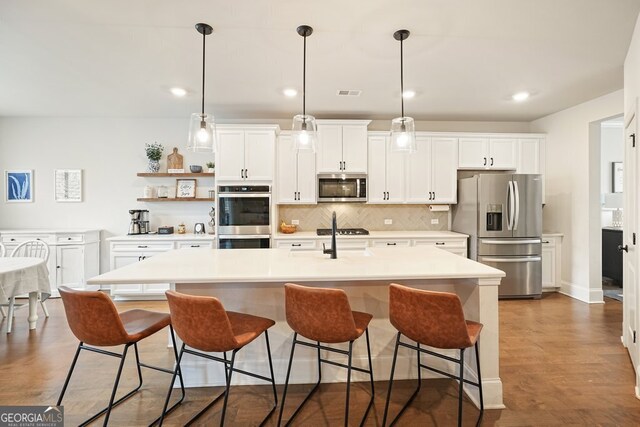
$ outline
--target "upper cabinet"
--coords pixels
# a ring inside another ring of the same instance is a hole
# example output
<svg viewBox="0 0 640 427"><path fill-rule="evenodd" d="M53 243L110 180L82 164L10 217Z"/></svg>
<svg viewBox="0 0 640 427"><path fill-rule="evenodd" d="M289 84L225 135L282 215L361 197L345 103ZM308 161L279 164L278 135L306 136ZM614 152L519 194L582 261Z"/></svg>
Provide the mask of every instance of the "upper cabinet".
<svg viewBox="0 0 640 427"><path fill-rule="evenodd" d="M431 137L424 135L416 135L417 151L407 156L407 168L406 203L435 204L451 204L457 202L457 181L458 143L457 138L447 137Z"/></svg>
<svg viewBox="0 0 640 427"><path fill-rule="evenodd" d="M368 142L368 203L404 203L405 199L405 175L404 171L405 159L405 154L392 151L389 136L382 134L370 136Z"/></svg>
<svg viewBox="0 0 640 427"><path fill-rule="evenodd" d="M459 146L458 169L516 170L518 140L513 138L459 137Z"/></svg>
<svg viewBox="0 0 640 427"><path fill-rule="evenodd" d="M229 126L219 125L217 132L217 143L218 151L216 155L217 168L216 173L218 181L272 181L274 176L275 150L275 142L278 126L257 125L249 126Z"/></svg>
<svg viewBox="0 0 640 427"><path fill-rule="evenodd" d="M367 173L367 127L370 122L369 120L317 120L318 138L318 146L316 159L317 173Z"/></svg>
<svg viewBox="0 0 640 427"><path fill-rule="evenodd" d="M278 204L316 204L316 164L315 153L307 151L299 151L294 148L293 142L289 132L284 132L279 135L277 146L277 160L276 199Z"/></svg>
<svg viewBox="0 0 640 427"><path fill-rule="evenodd" d="M544 177L545 171L545 158L546 140L542 135L538 137L524 138L518 138L518 156L516 172L520 174L539 174L543 175L542 184L542 203L546 204L546 186Z"/></svg>

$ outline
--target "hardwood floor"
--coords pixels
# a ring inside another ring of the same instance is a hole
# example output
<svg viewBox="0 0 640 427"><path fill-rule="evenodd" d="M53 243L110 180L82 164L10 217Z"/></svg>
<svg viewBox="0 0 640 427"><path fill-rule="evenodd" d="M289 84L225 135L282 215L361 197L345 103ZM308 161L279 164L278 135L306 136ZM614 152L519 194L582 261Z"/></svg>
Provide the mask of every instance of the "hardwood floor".
<svg viewBox="0 0 640 427"><path fill-rule="evenodd" d="M640 425L640 401L634 397L634 373L627 353L620 343L622 304L611 299L605 304L588 305L559 294L547 294L539 301L500 301L500 374L503 382L506 410L486 410L482 426L546 426L555 425L578 426L608 425L625 426ZM39 320L37 331L28 331L26 310L17 310L13 334L6 335L6 319L0 323L0 405L55 404L77 344L67 325L60 299L48 301L51 318ZM64 401L66 425L75 425L106 404L117 367L117 359L83 352ZM408 426L455 425L457 386L452 379L425 380L420 394L398 424ZM146 382L142 391L113 411L110 424L126 426L148 425L160 412L170 378L167 374L146 370L142 372ZM344 404L344 384L327 384L312 398L293 424L307 426L342 425ZM236 386L231 392L226 425L257 425L271 403L268 386ZM220 388L212 389L187 389L187 399L168 419L165 425L180 426L202 408ZM140 343L141 359L147 363L171 367L173 362L172 352L166 348L166 334L157 335ZM358 383L352 390L351 422L355 424L367 406L369 395L366 383ZM384 381L376 384L376 403L365 425L381 425L387 386ZM413 390L414 382L397 382L392 403L393 414ZM119 391L125 392L136 385L135 363L127 363ZM285 415L290 413L309 387L295 386L287 397ZM118 303L119 311L137 306L167 312L166 302ZM469 401L464 403L464 425L474 425L478 411ZM216 425L219 421L219 405L198 420L200 425ZM270 419L269 425L276 425L277 414Z"/></svg>

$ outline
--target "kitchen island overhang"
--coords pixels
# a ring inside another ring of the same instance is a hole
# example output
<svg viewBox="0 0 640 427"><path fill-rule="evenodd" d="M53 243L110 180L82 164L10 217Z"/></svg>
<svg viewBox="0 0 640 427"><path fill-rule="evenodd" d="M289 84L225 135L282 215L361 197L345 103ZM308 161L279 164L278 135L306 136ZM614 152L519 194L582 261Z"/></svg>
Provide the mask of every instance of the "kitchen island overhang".
<svg viewBox="0 0 640 427"><path fill-rule="evenodd" d="M346 290L353 310L370 312L374 316L370 328L375 380L388 380L396 332L388 318L388 284L394 282L417 288L453 292L460 296L467 319L481 322L484 326L479 343L485 406L489 408L503 408L501 381L499 377L498 288L504 272L434 247L421 246L397 248L375 247L356 250L338 249L338 259L332 259L318 251L291 251L287 249L249 249L227 250L188 248L166 252L90 279L87 283L105 285L171 283L172 288L180 292L197 295L210 295L218 297L227 309L272 318L277 324L270 329L276 381L283 384L293 333L285 321L283 284L289 282L311 286L340 288ZM220 385L225 381L222 368L199 360L184 358L183 371L188 386ZM296 356L291 382L310 383L317 381L315 352L309 351ZM239 368L261 366L266 358L261 343L253 343L239 353ZM415 353L400 354L395 378L416 378ZM345 381L345 373L336 368L323 366L323 381ZM466 352L465 377L473 380L477 379L472 352ZM354 362L366 367L366 350L356 341ZM440 365L430 357L427 362L451 373L456 368L446 363ZM476 404L479 396L474 387L464 388ZM239 376L233 382L251 384L252 378ZM355 375L353 381L367 381L366 376ZM435 375L423 370L425 376Z"/></svg>

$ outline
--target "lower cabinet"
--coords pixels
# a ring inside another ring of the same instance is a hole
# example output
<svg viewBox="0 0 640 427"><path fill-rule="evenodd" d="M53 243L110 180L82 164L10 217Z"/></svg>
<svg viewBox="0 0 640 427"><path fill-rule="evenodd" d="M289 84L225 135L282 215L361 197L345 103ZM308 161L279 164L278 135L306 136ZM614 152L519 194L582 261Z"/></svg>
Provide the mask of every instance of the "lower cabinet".
<svg viewBox="0 0 640 427"><path fill-rule="evenodd" d="M561 268L562 246L562 235L546 235L542 234L542 285L543 291L556 291L561 285Z"/></svg>
<svg viewBox="0 0 640 427"><path fill-rule="evenodd" d="M0 230L0 240L5 246L7 250L7 257L21 243L31 240L41 240L49 246L49 258L48 262L49 278L51 289L51 296L59 296L58 287L65 286L76 289L87 289L86 280L99 274L100 250L100 230L54 230L50 231Z"/></svg>
<svg viewBox="0 0 640 427"><path fill-rule="evenodd" d="M114 270L146 259L169 250L187 248L215 248L215 236L197 237L188 235L183 237L168 238L164 237L132 236L116 237L108 239L110 243L110 269ZM127 299L165 299L165 292L169 289L170 283L164 284L137 284L111 285L111 296L118 300Z"/></svg>

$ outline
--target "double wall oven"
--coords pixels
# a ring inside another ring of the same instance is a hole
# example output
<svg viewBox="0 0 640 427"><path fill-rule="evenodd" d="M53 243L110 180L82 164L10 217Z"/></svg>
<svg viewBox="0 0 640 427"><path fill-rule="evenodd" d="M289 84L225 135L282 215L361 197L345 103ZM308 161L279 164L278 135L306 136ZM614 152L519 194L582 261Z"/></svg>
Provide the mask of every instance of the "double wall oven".
<svg viewBox="0 0 640 427"><path fill-rule="evenodd" d="M271 188L267 185L230 185L218 187L218 240L220 249L265 248L270 248L271 226Z"/></svg>

